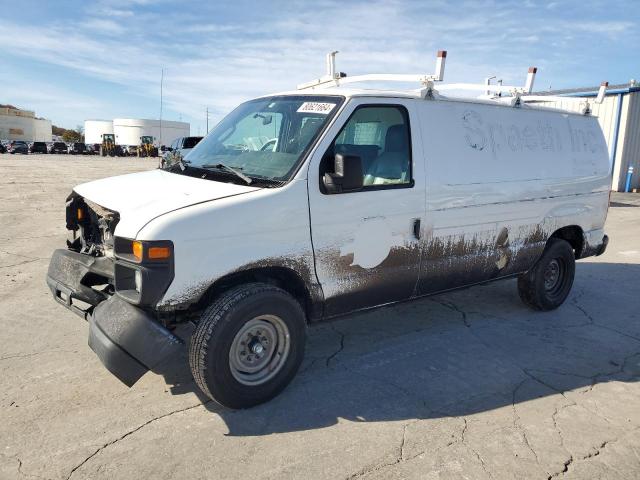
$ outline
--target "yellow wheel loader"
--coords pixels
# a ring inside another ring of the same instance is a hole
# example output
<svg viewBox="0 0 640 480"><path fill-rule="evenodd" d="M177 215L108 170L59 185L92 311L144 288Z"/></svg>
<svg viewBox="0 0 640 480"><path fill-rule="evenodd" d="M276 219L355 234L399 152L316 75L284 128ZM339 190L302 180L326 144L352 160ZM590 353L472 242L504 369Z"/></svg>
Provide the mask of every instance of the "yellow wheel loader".
<svg viewBox="0 0 640 480"><path fill-rule="evenodd" d="M100 147L100 155L104 157L105 156L112 156L112 157L116 155L116 151L115 134L102 134L102 143Z"/></svg>
<svg viewBox="0 0 640 480"><path fill-rule="evenodd" d="M158 148L153 145L154 136L140 136L140 144L137 149L137 157L158 157Z"/></svg>

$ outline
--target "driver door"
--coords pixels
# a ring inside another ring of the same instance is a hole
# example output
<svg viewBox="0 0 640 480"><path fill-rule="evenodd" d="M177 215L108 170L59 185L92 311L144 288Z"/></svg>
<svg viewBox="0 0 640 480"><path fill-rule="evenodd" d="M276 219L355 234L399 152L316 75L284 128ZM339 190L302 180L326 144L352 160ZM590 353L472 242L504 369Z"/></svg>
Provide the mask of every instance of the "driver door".
<svg viewBox="0 0 640 480"><path fill-rule="evenodd" d="M413 139L418 131L418 120L410 102L399 99L376 99L375 105L363 98L351 100L317 148L310 164L308 178L311 228L317 276L325 297L325 315L330 316L411 298L418 282L421 250L419 237L425 214L425 189L421 142ZM364 187L357 192L328 194L322 183L323 174L331 171L336 153L361 156L363 166Z"/></svg>

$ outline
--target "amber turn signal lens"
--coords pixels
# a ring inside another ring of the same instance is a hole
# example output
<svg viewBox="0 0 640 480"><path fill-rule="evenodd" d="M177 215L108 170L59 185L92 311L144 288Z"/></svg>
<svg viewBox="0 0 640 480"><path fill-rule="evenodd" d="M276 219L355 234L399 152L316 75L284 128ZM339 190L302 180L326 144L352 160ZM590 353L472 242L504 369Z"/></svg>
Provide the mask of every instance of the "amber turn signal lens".
<svg viewBox="0 0 640 480"><path fill-rule="evenodd" d="M143 257L143 244L139 241L134 241L132 244L132 251L133 255L138 261L142 261Z"/></svg>
<svg viewBox="0 0 640 480"><path fill-rule="evenodd" d="M77 220L83 220L84 216L84 213L82 209L80 208L78 208L77 211Z"/></svg>
<svg viewBox="0 0 640 480"><path fill-rule="evenodd" d="M153 259L157 260L170 258L171 253L169 247L150 247L148 251L148 255L149 259Z"/></svg>

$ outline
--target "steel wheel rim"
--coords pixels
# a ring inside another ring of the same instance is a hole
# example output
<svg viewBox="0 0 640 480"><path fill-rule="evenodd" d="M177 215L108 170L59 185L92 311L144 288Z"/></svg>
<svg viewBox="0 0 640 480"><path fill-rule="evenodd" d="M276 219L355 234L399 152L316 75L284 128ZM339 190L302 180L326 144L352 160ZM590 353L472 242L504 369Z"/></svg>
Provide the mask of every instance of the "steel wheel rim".
<svg viewBox="0 0 640 480"><path fill-rule="evenodd" d="M554 258L549 262L544 271L544 286L546 291L551 295L556 295L562 288L565 275L566 266L562 260Z"/></svg>
<svg viewBox="0 0 640 480"><path fill-rule="evenodd" d="M290 349L290 334L286 323L279 317L275 315L261 315L250 320L243 325L234 338L229 353L229 365L231 373L236 380L242 384L254 386L263 384L269 381L282 369L289 355Z"/></svg>

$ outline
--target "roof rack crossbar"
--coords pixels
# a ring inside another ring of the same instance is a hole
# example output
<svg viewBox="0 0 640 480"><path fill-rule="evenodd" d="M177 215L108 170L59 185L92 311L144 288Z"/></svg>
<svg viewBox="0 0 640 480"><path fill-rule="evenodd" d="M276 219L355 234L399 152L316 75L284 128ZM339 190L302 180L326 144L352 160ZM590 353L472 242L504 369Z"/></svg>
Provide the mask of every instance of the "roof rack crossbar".
<svg viewBox="0 0 640 480"><path fill-rule="evenodd" d="M437 87L437 91L450 91L454 90L475 91L483 91L499 93L512 93L516 92L523 93L525 88L521 87L513 86L481 83L476 84L472 83L452 83L450 84L442 84Z"/></svg>
<svg viewBox="0 0 640 480"><path fill-rule="evenodd" d="M592 113L592 104L599 104L603 103L606 94L606 90L608 86L608 82L602 82L599 89L597 96L592 103L587 99L583 97L572 97L548 95L523 95L520 100L523 103L546 102L561 102L576 103L580 106L580 110L582 114L588 115Z"/></svg>

